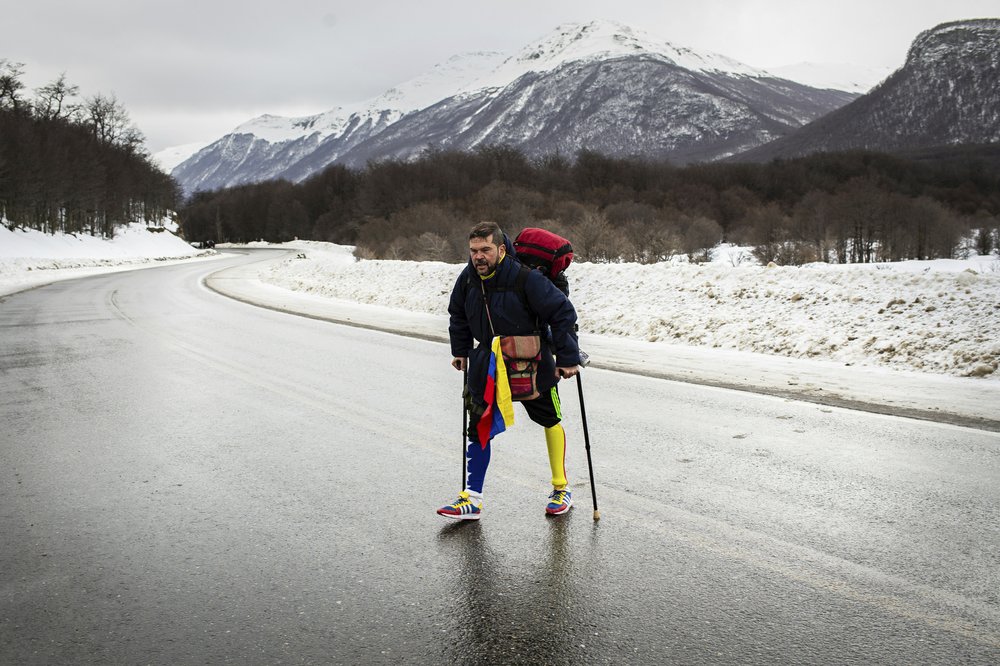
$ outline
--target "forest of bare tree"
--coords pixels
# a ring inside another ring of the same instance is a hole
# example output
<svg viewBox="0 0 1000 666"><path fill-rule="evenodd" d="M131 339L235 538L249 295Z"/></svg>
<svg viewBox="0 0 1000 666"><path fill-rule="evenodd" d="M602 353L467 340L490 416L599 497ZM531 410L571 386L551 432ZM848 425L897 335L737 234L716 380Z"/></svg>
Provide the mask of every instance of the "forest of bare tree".
<svg viewBox="0 0 1000 666"><path fill-rule="evenodd" d="M143 149L143 135L132 123L123 105L113 96L99 94L79 99L79 89L67 82L65 75L27 95L22 81L23 66L0 59L0 217L8 224L49 232L84 233L112 238L117 227L136 222L157 223L179 206L181 199L177 183L153 164Z"/></svg>
<svg viewBox="0 0 1000 666"><path fill-rule="evenodd" d="M311 239L355 245L358 257L453 261L465 255L467 229L478 220L496 220L510 235L528 226L543 226L571 239L580 259L599 262L625 261L655 262L680 254L701 261L712 247L723 241L751 247L758 260L789 264L823 261L847 263L952 257L973 252L988 254L997 247L1000 221L1000 176L973 157L939 163L861 152L822 155L761 165L716 163L683 167L643 160L612 158L584 151L570 159L559 155L533 161L509 146L488 146L471 153L432 151L414 162L381 161L355 171L336 165L299 184L277 181L196 194L181 211L181 224L189 238L236 242Z"/></svg>

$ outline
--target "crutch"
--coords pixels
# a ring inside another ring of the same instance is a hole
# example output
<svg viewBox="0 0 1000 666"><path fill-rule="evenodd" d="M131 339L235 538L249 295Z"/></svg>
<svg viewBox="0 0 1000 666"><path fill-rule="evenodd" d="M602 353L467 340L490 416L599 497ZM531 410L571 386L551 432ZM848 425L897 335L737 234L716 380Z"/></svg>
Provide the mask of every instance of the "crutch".
<svg viewBox="0 0 1000 666"><path fill-rule="evenodd" d="M581 417L583 426L590 481L594 508L593 517L594 521L600 520L600 515L596 493L588 427L585 408L585 404L581 377L582 373L578 372L576 376L579 396ZM581 366L589 365L589 359L581 352L582 361Z"/></svg>
<svg viewBox="0 0 1000 666"><path fill-rule="evenodd" d="M468 371L466 366L463 370L462 401L463 422L462 431L462 478L460 491L464 491L467 483L467 454L468 412L466 404L467 379Z"/></svg>

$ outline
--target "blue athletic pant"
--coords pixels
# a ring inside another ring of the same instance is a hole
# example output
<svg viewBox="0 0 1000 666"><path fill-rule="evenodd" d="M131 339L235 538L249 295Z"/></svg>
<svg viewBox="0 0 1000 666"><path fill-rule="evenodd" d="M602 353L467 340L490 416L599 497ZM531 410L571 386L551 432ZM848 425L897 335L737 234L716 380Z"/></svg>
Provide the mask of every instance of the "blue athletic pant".
<svg viewBox="0 0 1000 666"><path fill-rule="evenodd" d="M470 438L466 449L467 467L467 489L482 494L486 472L490 462L492 442L487 443L486 448L482 447L478 441ZM547 428L554 426L561 421L561 407L556 387L552 387L551 391L542 393L539 397L533 400L521 402L531 420ZM470 429L470 437L474 434L474 425Z"/></svg>

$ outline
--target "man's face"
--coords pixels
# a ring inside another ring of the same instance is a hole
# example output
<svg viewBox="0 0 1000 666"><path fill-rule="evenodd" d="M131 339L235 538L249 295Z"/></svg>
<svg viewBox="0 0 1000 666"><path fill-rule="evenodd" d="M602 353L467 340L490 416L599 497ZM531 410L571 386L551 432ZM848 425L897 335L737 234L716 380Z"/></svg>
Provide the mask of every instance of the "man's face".
<svg viewBox="0 0 1000 666"><path fill-rule="evenodd" d="M476 269L478 274L483 276L488 275L494 271L499 261L505 254L505 246L494 244L492 235L488 238L472 238L469 242L470 257Z"/></svg>

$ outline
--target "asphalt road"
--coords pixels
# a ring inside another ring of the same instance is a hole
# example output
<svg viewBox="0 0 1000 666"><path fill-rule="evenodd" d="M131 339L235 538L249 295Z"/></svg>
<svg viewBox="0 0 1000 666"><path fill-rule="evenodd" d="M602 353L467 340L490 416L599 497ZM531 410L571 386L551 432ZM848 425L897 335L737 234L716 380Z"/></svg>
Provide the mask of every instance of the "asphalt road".
<svg viewBox="0 0 1000 666"><path fill-rule="evenodd" d="M565 518L544 516L548 474L543 435L519 410L516 426L495 443L482 522L451 524L433 513L459 489L461 459L460 379L445 345L282 314L226 299L200 285L205 274L246 257L211 264L181 265L69 281L0 299L0 664L122 663L189 664L365 663L1000 664L1000 434L590 369L583 378L602 520L593 520L575 384L562 385L576 508Z"/></svg>

